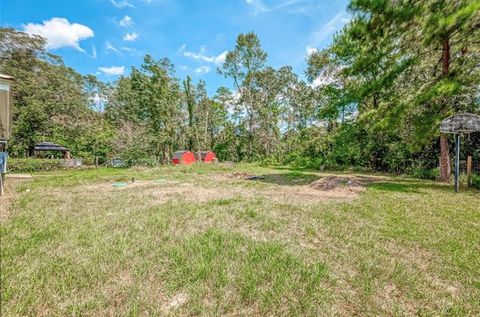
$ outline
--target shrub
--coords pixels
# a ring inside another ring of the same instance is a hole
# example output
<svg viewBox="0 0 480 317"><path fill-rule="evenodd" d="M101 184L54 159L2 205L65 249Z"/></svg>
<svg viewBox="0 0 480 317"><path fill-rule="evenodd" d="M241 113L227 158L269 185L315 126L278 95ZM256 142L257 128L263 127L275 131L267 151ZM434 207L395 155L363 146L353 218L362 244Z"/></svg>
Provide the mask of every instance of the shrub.
<svg viewBox="0 0 480 317"><path fill-rule="evenodd" d="M134 160L128 162L129 165L134 166L153 167L158 166L158 164L159 164L157 160L153 158L143 158Z"/></svg>
<svg viewBox="0 0 480 317"><path fill-rule="evenodd" d="M431 169L420 167L413 167L407 170L407 174L408 174L416 178L423 179L431 180L435 180L438 179L439 175L439 169L437 168Z"/></svg>
<svg viewBox="0 0 480 317"><path fill-rule="evenodd" d="M472 187L473 187L480 190L480 174L473 174L471 179L471 183Z"/></svg>
<svg viewBox="0 0 480 317"><path fill-rule="evenodd" d="M278 160L275 157L271 156L267 156L260 159L260 165L263 166L274 166L279 164Z"/></svg>
<svg viewBox="0 0 480 317"><path fill-rule="evenodd" d="M63 169L64 167L62 160L58 159L44 159L22 158L9 158L7 167L9 172L32 172L49 171L54 170Z"/></svg>

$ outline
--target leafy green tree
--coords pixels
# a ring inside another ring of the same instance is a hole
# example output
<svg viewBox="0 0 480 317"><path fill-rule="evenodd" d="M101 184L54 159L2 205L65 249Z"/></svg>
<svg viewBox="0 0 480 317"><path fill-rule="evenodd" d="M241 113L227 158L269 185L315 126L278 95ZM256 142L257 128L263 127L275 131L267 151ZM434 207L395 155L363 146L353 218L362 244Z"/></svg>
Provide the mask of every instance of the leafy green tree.
<svg viewBox="0 0 480 317"><path fill-rule="evenodd" d="M247 150L246 155L249 160L253 159L254 151L254 131L256 124L256 102L253 93L253 81L255 74L265 68L265 64L267 59L267 54L261 47L260 41L255 33L251 32L246 34L240 34L237 38L234 50L228 52L225 61L222 66L218 69L219 73L233 80L234 87L238 94L238 98L237 103L246 117L245 125L248 130L247 143Z"/></svg>
<svg viewBox="0 0 480 317"><path fill-rule="evenodd" d="M63 64L61 58L46 51L45 46L45 40L37 36L31 36L10 28L0 28L0 72L8 74L16 78L13 87L13 106L14 110L13 125L13 134L10 151L15 155L32 155L36 143L45 140L56 142L71 148L75 152L83 152L88 150L77 144L77 140L83 138L90 133L89 128L97 125L96 117L88 104L88 97L84 89L84 82L82 76Z"/></svg>
<svg viewBox="0 0 480 317"><path fill-rule="evenodd" d="M183 90L185 101L187 107L188 119L188 149L198 149L198 140L197 129L195 120L196 98L195 94L196 94L194 87L192 86L191 77L187 76L186 80L183 81Z"/></svg>
<svg viewBox="0 0 480 317"><path fill-rule="evenodd" d="M478 50L474 44L478 41L479 1L400 1L352 0L349 7L353 19L335 38L332 46L311 56L307 73L312 80L333 70L334 80L321 88L323 116L336 115L346 106L354 105L355 124L361 124L367 135L370 161L374 168L392 169L391 164L408 165L423 151L431 151L437 149L435 139L439 137L438 123L447 116L462 111L478 112L478 102L475 97L478 92ZM443 136L439 142L441 155L441 179L449 179L449 156L447 139ZM435 152L431 152L429 162L437 161Z"/></svg>
<svg viewBox="0 0 480 317"><path fill-rule="evenodd" d="M145 123L149 133L153 136L150 141L150 145L154 153L159 156L164 163L169 162L174 148L176 137L178 137L178 119L181 114L180 107L180 91L178 81L174 76L174 71L173 66L168 59L155 60L149 55L145 55L144 62L139 69L133 67L131 75L131 87L134 97L132 101L135 105L136 112L135 114L139 121Z"/></svg>

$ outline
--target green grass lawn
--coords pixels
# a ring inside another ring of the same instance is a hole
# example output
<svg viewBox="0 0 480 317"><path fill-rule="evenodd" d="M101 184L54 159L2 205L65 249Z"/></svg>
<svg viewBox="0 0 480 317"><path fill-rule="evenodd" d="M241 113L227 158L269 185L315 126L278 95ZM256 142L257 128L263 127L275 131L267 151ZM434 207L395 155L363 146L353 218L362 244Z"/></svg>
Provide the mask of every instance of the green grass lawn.
<svg viewBox="0 0 480 317"><path fill-rule="evenodd" d="M327 316L376 315L469 316L480 315L480 192L466 190L454 195L451 186L431 182L381 175L356 175L366 181L366 190L353 193L343 189L333 194L307 188L309 183L331 173L283 168L266 168L252 165L218 166L197 165L188 167L109 169L61 172L39 175L16 184L17 193L1 219L1 316L194 316L257 315L280 316ZM231 173L241 171L257 175L265 175L265 179L249 180L228 177ZM114 182L129 182L126 187L114 188Z"/></svg>

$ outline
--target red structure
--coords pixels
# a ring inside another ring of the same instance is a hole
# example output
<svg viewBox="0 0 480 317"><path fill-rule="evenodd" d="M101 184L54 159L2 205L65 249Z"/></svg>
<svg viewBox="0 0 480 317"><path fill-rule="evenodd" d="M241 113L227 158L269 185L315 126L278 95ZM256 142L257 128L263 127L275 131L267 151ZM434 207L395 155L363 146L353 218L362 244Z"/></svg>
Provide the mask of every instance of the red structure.
<svg viewBox="0 0 480 317"><path fill-rule="evenodd" d="M179 164L191 164L196 162L196 160L194 155L192 152L185 150L181 151L179 151L175 152L172 159L172 163L176 165Z"/></svg>
<svg viewBox="0 0 480 317"><path fill-rule="evenodd" d="M201 151L199 152L195 152L195 156L198 161L201 161L205 163L212 163L218 160L215 153L211 151Z"/></svg>

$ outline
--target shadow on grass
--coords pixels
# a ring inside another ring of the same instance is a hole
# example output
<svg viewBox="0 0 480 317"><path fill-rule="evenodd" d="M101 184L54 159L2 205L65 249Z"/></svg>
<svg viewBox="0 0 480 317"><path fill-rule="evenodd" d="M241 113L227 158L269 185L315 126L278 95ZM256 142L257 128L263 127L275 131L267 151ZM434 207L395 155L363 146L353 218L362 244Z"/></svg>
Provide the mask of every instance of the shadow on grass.
<svg viewBox="0 0 480 317"><path fill-rule="evenodd" d="M384 181L387 179L385 177L372 175L373 176L363 175L358 175L345 173L327 172L323 175L320 175L310 172L291 171L291 172L284 173L257 175L261 177L250 181L255 181L279 185L286 186L305 186L310 184L315 181L331 176L336 176L340 178L350 178L356 180L365 186L372 183Z"/></svg>
<svg viewBox="0 0 480 317"><path fill-rule="evenodd" d="M363 185L368 188L381 191L391 192L408 193L425 194L425 191L431 190L448 193L453 191L453 185L442 183L435 183L431 181L427 181L414 179L380 175L356 175L353 173L343 172L337 173L332 171L332 174L336 174L340 177L352 178L358 181ZM285 173L273 174L266 174L261 176L265 178L261 178L251 181L255 181L285 186L306 186L315 181L328 176L324 175L321 176L307 171L296 170Z"/></svg>
<svg viewBox="0 0 480 317"><path fill-rule="evenodd" d="M251 181L256 181L261 182L278 185L285 186L303 186L308 185L314 181L320 178L318 175L312 173L292 172L280 174L270 174L262 175L263 178L259 178Z"/></svg>
<svg viewBox="0 0 480 317"><path fill-rule="evenodd" d="M368 188L378 190L391 192L412 193L425 194L425 191L430 190L445 192L453 192L453 187L448 184L439 183L435 183L423 181L407 179L396 179L393 181L386 181L374 182L368 185Z"/></svg>

